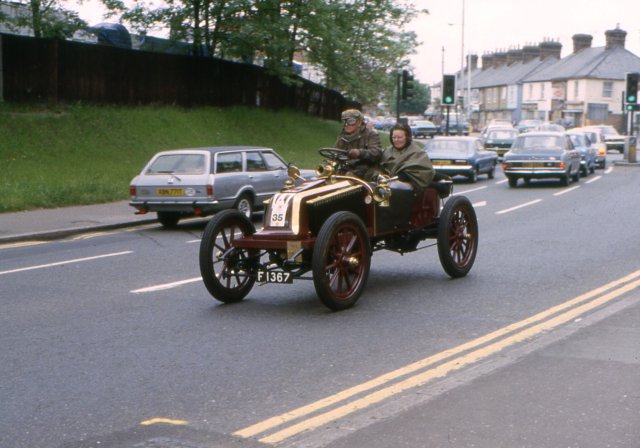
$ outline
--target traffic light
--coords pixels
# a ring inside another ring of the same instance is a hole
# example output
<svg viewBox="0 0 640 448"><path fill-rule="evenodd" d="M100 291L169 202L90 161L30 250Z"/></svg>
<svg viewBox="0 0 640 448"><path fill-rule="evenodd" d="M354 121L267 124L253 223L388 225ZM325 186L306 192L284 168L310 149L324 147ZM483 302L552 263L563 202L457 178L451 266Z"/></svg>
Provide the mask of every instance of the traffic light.
<svg viewBox="0 0 640 448"><path fill-rule="evenodd" d="M414 77L406 70L402 70L402 100L406 100L413 97L413 87Z"/></svg>
<svg viewBox="0 0 640 448"><path fill-rule="evenodd" d="M446 105L451 105L455 104L456 94L456 83L454 75L443 75L442 90L442 103Z"/></svg>
<svg viewBox="0 0 640 448"><path fill-rule="evenodd" d="M626 104L626 111L640 111L640 104Z"/></svg>
<svg viewBox="0 0 640 448"><path fill-rule="evenodd" d="M640 73L626 73L626 103L630 104L634 104L638 103L638 85L640 81Z"/></svg>

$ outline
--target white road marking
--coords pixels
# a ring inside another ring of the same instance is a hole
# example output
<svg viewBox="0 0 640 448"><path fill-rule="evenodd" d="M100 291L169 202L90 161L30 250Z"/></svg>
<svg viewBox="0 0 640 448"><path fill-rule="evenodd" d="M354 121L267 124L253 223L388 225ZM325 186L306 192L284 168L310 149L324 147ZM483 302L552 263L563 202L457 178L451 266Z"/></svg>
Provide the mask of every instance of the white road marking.
<svg viewBox="0 0 640 448"><path fill-rule="evenodd" d="M517 210L518 209L532 205L538 203L542 201L542 199L537 199L532 201L518 205L518 206L513 207L496 212L496 214L502 214Z"/></svg>
<svg viewBox="0 0 640 448"><path fill-rule="evenodd" d="M562 191L554 193L553 196L559 196L580 188L580 186L575 186L570 188L562 190Z"/></svg>
<svg viewBox="0 0 640 448"><path fill-rule="evenodd" d="M471 204L474 206L472 207L480 207L485 206L487 205L487 201L481 201L479 202Z"/></svg>
<svg viewBox="0 0 640 448"><path fill-rule="evenodd" d="M605 168L604 174L610 174L613 170L613 166L610 165L606 170Z"/></svg>
<svg viewBox="0 0 640 448"><path fill-rule="evenodd" d="M460 195L469 193L485 189L488 187L486 186L482 186L480 187L475 188L468 190L462 191L453 193L453 195Z"/></svg>
<svg viewBox="0 0 640 448"><path fill-rule="evenodd" d="M124 251L115 253L101 255L70 260L52 263L40 265L27 267L4 271L0 271L0 275L2 275L33 270L63 265L82 262L95 260L105 258L123 255L134 253L131 251Z"/></svg>
<svg viewBox="0 0 640 448"><path fill-rule="evenodd" d="M597 176L585 182L587 184L589 184L596 181L601 179L602 177L602 175L598 175L600 176Z"/></svg>
<svg viewBox="0 0 640 448"><path fill-rule="evenodd" d="M188 279L169 283L142 288L130 291L130 293L138 294L139 293L145 293L158 291L163 290L171 289L186 284L193 283L198 281L202 281L202 277L196 277L194 278Z"/></svg>
<svg viewBox="0 0 640 448"><path fill-rule="evenodd" d="M496 185L504 183L508 181L508 179L503 179L494 183L496 184Z"/></svg>

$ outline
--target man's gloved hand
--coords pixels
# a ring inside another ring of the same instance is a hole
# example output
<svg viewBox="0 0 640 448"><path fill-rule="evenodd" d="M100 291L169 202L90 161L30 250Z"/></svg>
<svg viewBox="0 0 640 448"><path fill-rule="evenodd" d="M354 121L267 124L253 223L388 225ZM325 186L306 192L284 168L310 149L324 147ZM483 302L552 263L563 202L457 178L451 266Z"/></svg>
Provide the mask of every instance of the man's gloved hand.
<svg viewBox="0 0 640 448"><path fill-rule="evenodd" d="M361 151L358 149L356 148L348 150L348 154L349 158L354 159L359 159L361 154Z"/></svg>

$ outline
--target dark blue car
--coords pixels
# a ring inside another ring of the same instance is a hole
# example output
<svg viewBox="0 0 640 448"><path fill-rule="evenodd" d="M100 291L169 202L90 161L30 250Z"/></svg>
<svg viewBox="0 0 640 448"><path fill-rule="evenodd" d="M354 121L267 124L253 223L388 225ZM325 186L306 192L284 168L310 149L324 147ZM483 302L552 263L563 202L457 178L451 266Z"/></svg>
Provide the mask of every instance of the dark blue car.
<svg viewBox="0 0 640 448"><path fill-rule="evenodd" d="M433 139L426 144L425 149L431 161L436 172L441 172L450 176L460 175L465 176L472 182L476 182L479 174L487 174L489 179L494 178L495 172L495 168L498 162L498 156L493 152L484 150L482 143L477 137L463 137L441 136Z"/></svg>

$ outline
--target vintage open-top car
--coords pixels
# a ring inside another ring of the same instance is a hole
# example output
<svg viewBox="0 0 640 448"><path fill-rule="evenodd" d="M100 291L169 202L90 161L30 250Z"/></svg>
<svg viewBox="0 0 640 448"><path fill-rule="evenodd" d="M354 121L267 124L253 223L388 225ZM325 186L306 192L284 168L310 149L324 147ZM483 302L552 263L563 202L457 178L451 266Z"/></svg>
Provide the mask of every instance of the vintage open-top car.
<svg viewBox="0 0 640 448"><path fill-rule="evenodd" d="M206 227L201 241L199 257L201 275L208 290L217 300L224 302L239 302L250 292L255 283L290 283L295 279L312 279L319 299L331 310L341 310L353 306L361 295L368 278L372 253L383 249L404 253L428 247L419 245L425 239L436 239L440 261L446 273L454 278L465 276L473 266L478 246L478 224L473 206L465 196L452 196L452 182L446 175L438 174L430 186L423 190L414 190L409 184L381 174L374 183L349 175L348 158L345 151L333 148L324 148L318 151L325 159L317 170L319 178L296 185L293 181L301 176L295 166L289 167L290 183L266 202L262 228L258 232L251 220L236 210L227 210L214 215ZM311 271L312 277L304 276Z"/></svg>

